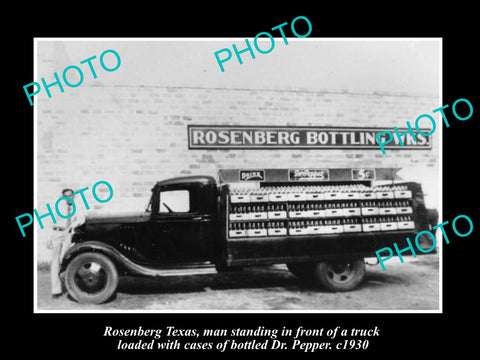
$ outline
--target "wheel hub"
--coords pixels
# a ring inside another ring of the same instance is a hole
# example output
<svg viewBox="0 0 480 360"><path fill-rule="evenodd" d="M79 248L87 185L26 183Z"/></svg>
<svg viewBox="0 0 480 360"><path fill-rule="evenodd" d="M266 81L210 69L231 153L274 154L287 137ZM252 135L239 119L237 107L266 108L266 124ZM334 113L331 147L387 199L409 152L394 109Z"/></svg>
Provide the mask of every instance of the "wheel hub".
<svg viewBox="0 0 480 360"><path fill-rule="evenodd" d="M353 278L354 274L353 268L351 264L349 263L341 262L343 263L335 263L329 264L327 269L327 273L330 279L338 283L350 281Z"/></svg>
<svg viewBox="0 0 480 360"><path fill-rule="evenodd" d="M77 271L74 278L77 286L83 291L90 294L94 294L99 292L103 290L107 283L107 275L105 271L99 263L93 262L89 262L82 265Z"/></svg>

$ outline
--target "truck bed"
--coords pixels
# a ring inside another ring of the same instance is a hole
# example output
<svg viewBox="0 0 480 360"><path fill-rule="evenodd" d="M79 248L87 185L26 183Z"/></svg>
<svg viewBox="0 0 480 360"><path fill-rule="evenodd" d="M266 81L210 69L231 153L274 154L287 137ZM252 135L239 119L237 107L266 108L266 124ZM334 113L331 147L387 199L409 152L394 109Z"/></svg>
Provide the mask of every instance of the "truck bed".
<svg viewBox="0 0 480 360"><path fill-rule="evenodd" d="M417 183L406 183L401 186L383 187L379 190L362 186L362 196L357 191L355 183L351 192L342 190L342 194L332 191L322 192L322 186L309 185L290 188L288 195L272 184L262 184L266 188L254 190L249 195L248 190L234 192L227 186L220 187L220 219L224 226L225 246L223 250L224 258L229 266L256 264L270 264L288 262L318 261L332 259L351 259L375 256L375 251L385 247L392 247L396 242L400 249L407 247L406 237L413 242L418 231L429 229L421 186ZM281 213L280 217L271 217ZM430 248L430 244L421 247ZM411 254L407 250L404 255Z"/></svg>

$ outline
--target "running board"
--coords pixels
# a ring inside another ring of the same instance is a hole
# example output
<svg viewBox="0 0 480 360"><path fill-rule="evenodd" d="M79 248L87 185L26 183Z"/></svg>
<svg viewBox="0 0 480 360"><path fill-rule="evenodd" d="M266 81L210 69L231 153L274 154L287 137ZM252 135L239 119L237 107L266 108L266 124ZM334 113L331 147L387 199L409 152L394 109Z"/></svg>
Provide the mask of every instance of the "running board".
<svg viewBox="0 0 480 360"><path fill-rule="evenodd" d="M217 274L217 269L216 271L215 266L212 265L208 267L189 268L161 269L157 269L153 270L154 276L183 276L202 275L206 275Z"/></svg>

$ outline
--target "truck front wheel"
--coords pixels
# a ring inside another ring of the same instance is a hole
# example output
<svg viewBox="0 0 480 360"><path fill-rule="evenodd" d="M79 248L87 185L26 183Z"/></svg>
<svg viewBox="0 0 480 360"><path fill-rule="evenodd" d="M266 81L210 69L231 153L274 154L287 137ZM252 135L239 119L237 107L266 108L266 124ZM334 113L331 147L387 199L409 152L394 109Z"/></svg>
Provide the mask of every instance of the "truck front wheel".
<svg viewBox="0 0 480 360"><path fill-rule="evenodd" d="M80 303L99 304L107 301L113 296L117 288L119 277L115 264L106 256L99 253L88 252L82 253L75 257L68 265L65 272L65 284L70 296Z"/></svg>
<svg viewBox="0 0 480 360"><path fill-rule="evenodd" d="M366 271L365 263L363 259L356 259L347 261L343 260L333 261L326 261L316 264L312 274L314 280L330 291L338 292L349 291L358 286L364 278Z"/></svg>

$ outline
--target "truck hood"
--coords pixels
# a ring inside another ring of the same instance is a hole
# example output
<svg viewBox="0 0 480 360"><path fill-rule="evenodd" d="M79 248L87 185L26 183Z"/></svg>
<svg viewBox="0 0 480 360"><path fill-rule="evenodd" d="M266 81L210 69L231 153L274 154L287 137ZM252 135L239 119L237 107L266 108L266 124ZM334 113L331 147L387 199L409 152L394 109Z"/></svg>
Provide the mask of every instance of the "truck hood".
<svg viewBox="0 0 480 360"><path fill-rule="evenodd" d="M150 212L140 211L130 212L106 213L91 213L86 215L85 224L110 223L130 223L143 222L148 220L150 216Z"/></svg>

